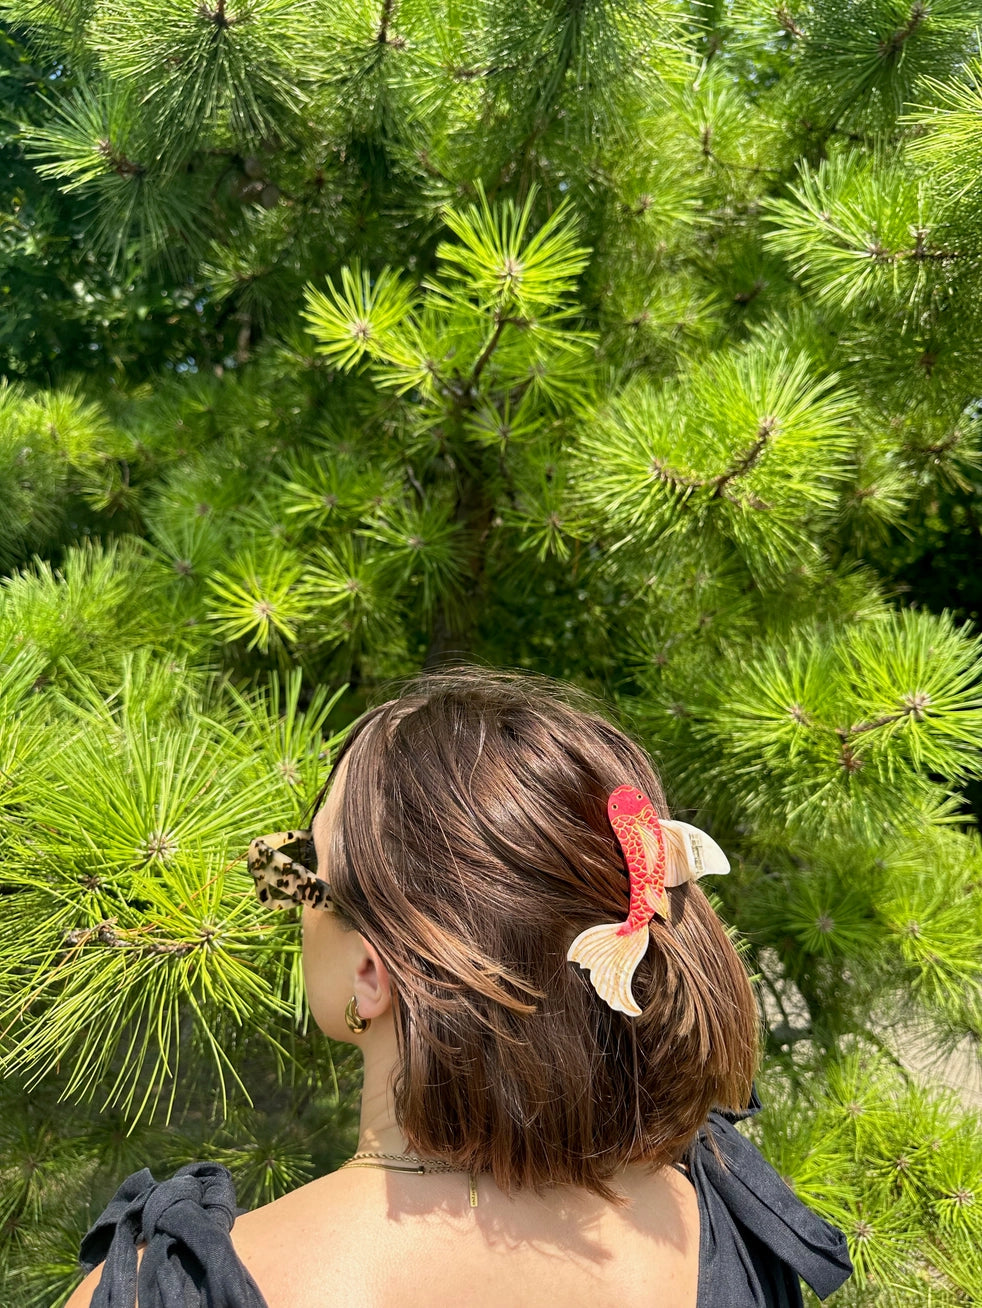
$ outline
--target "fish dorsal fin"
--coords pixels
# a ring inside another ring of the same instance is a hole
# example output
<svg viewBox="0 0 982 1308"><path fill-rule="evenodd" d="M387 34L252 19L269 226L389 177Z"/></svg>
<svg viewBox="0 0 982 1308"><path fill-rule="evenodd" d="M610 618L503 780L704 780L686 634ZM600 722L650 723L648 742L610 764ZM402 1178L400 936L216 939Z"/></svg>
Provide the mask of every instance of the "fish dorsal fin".
<svg viewBox="0 0 982 1308"><path fill-rule="evenodd" d="M661 824L664 836L666 852L666 886L676 886L690 880L697 880L705 875L722 875L729 872L730 866L727 857L717 843L703 831L684 822L662 819Z"/></svg>
<svg viewBox="0 0 982 1308"><path fill-rule="evenodd" d="M665 856L665 852L663 835L658 829L643 822L639 822L637 830L643 847L645 864L648 875L652 877L658 876L663 868Z"/></svg>
<svg viewBox="0 0 982 1308"><path fill-rule="evenodd" d="M640 822L638 829L644 853L645 864L649 879L647 890L647 904L653 912L667 918L669 905L665 892L667 859L667 850L664 839L664 833L659 822L657 828Z"/></svg>

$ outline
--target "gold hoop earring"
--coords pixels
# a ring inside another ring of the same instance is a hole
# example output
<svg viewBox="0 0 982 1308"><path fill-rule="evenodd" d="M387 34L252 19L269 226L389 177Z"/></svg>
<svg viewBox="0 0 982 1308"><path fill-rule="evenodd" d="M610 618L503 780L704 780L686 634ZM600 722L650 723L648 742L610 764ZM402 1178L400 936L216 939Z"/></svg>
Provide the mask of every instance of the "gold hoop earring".
<svg viewBox="0 0 982 1308"><path fill-rule="evenodd" d="M345 1008L344 1016L347 1027L353 1034L362 1034L370 1025L371 1019L364 1019L357 1013L356 997L352 996Z"/></svg>

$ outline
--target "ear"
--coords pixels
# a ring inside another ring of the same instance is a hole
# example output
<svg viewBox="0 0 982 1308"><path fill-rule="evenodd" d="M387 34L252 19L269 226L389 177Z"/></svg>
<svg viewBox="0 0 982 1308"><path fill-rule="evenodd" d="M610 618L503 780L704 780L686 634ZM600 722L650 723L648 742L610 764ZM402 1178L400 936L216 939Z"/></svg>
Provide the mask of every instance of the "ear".
<svg viewBox="0 0 982 1308"><path fill-rule="evenodd" d="M357 952L355 963L354 990L358 1012L365 1019L381 1017L392 1005L392 992L389 974L378 952L372 944L359 935L360 948Z"/></svg>

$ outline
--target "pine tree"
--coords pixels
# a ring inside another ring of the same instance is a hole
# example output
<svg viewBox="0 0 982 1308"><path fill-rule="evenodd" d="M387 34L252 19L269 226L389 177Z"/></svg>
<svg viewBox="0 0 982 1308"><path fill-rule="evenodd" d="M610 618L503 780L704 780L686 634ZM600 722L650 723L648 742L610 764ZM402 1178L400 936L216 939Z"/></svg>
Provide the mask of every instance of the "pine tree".
<svg viewBox="0 0 982 1308"><path fill-rule="evenodd" d="M938 1086L936 1067L911 1073L911 1046L977 1054L982 1030L982 858L972 810L982 770L976 560L982 438L980 7L965 0L813 0L808 4L644 4L637 0L205 0L3 0L2 269L0 432L0 748L2 752L0 1286L16 1308L65 1302L80 1234L125 1171L215 1156L235 1171L242 1203L260 1203L335 1164L351 1144L358 1071L350 1056L307 1029L295 923L254 907L241 855L252 835L302 820L347 723L394 678L454 656L543 671L590 687L658 756L674 810L713 831L734 865L716 890L759 978L766 1045L758 1139L797 1192L847 1231L857 1272L836 1302L951 1306L982 1301L982 1148L978 1119Z"/></svg>

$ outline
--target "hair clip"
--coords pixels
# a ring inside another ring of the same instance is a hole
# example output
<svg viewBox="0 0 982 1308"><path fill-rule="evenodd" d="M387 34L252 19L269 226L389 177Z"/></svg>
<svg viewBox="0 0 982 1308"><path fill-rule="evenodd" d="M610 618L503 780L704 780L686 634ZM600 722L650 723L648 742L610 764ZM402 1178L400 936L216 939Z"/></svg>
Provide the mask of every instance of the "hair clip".
<svg viewBox="0 0 982 1308"><path fill-rule="evenodd" d="M708 874L726 874L730 864L720 847L704 832L686 823L659 818L650 799L635 787L620 786L608 798L608 817L621 847L628 870L630 890L629 913L625 922L599 925L585 929L573 940L566 957L587 970L594 989L612 1008L631 1017L643 1013L634 1000L630 985L650 939L649 924L654 914L669 921L669 907L666 889Z"/></svg>

